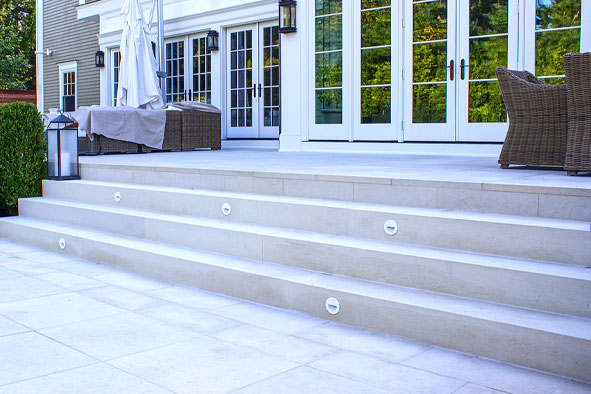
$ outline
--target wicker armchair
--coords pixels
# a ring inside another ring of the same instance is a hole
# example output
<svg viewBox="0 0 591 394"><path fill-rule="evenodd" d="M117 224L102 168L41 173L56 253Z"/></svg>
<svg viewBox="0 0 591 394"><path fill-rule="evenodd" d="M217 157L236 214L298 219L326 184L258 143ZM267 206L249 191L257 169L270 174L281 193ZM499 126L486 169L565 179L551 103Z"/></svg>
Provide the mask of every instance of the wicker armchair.
<svg viewBox="0 0 591 394"><path fill-rule="evenodd" d="M527 71L516 71L508 70L502 67L497 67L496 72L504 102L507 109L509 120L509 127L498 162L502 168L508 168L509 165L556 166L564 167L568 127L566 85L550 85L543 82Z"/></svg>
<svg viewBox="0 0 591 394"><path fill-rule="evenodd" d="M591 53L569 53L564 56L564 66L567 83L568 119L568 137L565 163L565 167L569 175L574 175L579 171L591 171Z"/></svg>

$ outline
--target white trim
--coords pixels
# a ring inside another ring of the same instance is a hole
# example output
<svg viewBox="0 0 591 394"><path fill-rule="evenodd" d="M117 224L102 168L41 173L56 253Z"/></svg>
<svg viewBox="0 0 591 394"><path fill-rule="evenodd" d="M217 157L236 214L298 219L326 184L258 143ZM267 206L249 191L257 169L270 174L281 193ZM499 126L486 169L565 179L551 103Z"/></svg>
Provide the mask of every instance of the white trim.
<svg viewBox="0 0 591 394"><path fill-rule="evenodd" d="M302 147L301 151L307 152L348 153L371 154L401 154L424 155L458 156L498 157L503 144L480 144L458 143L399 143L385 142L381 143L369 142L302 142Z"/></svg>
<svg viewBox="0 0 591 394"><path fill-rule="evenodd" d="M279 150L280 145L278 140L261 140L257 139L247 140L242 140L238 139L236 140L222 140L222 149L246 149L253 150L251 149L271 150L275 151Z"/></svg>
<svg viewBox="0 0 591 394"><path fill-rule="evenodd" d="M43 0L37 0L36 3L36 83L37 105L37 110L44 114L44 80L43 76L44 70L44 54L42 53L43 49L43 29L44 25L43 20Z"/></svg>
<svg viewBox="0 0 591 394"><path fill-rule="evenodd" d="M78 75L77 68L78 62L74 61L70 62L58 64L59 74L59 107L60 111L63 111L63 85L62 76L64 73L73 72L75 73L75 78L74 85L75 89L74 93L75 99L75 109L79 108L78 107Z"/></svg>

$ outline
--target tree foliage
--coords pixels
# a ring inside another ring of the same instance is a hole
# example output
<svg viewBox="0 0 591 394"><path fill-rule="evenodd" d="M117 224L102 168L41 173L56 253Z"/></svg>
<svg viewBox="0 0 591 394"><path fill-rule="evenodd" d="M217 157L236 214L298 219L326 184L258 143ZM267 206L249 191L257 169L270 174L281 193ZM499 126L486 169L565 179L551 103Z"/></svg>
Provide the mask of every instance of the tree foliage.
<svg viewBox="0 0 591 394"><path fill-rule="evenodd" d="M35 85L35 37L36 33L35 14L36 0L0 0L0 32L2 39L0 43L0 89L34 89Z"/></svg>

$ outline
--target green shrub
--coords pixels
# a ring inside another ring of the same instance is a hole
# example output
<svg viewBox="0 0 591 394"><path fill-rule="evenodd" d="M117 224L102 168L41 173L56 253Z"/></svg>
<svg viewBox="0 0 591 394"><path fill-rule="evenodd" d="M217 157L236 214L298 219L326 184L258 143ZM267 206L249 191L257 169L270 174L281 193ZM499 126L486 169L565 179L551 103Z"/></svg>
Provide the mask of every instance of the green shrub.
<svg viewBox="0 0 591 394"><path fill-rule="evenodd" d="M46 144L44 134L44 125L40 114L33 104L21 102L15 102L0 106L0 211L4 211L10 214L18 214L18 198L22 198L40 196L42 191L42 179L46 178L47 173L45 159Z"/></svg>

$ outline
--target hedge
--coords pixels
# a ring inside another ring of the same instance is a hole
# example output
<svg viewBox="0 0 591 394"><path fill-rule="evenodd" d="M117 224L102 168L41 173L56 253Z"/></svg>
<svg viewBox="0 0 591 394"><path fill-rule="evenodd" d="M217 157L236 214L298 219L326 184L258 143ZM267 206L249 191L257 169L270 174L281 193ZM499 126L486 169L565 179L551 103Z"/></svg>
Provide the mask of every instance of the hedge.
<svg viewBox="0 0 591 394"><path fill-rule="evenodd" d="M16 216L18 212L18 199L23 198L40 196L42 192L42 179L46 178L47 173L45 161L46 142L44 134L44 126L41 115L33 104L22 102L14 102L0 106L0 210Z"/></svg>

